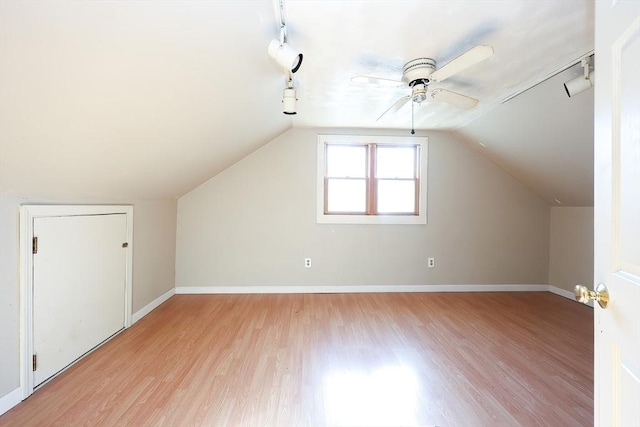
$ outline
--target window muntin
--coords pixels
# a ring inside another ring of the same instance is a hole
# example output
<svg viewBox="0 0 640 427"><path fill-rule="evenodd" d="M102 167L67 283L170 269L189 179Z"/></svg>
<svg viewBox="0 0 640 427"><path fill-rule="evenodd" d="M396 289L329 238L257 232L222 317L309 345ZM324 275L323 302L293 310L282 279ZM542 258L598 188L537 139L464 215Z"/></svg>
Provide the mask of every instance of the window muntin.
<svg viewBox="0 0 640 427"><path fill-rule="evenodd" d="M414 137L398 137L318 135L318 223L402 224L426 224L426 179L421 183L421 176L426 177L426 138Z"/></svg>

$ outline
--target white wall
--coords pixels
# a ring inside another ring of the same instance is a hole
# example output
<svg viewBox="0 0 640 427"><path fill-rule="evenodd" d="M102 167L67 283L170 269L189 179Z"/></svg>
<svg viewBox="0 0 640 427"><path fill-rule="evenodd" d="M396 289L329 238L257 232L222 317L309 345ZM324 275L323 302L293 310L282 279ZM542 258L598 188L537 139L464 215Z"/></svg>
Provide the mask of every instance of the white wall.
<svg viewBox="0 0 640 427"><path fill-rule="evenodd" d="M594 259L594 207L551 207L550 242L549 284L558 288L573 292L574 285L581 284L593 289Z"/></svg>
<svg viewBox="0 0 640 427"><path fill-rule="evenodd" d="M176 201L172 200L133 202L134 211L133 282L133 313L174 287L175 257ZM0 398L19 387L19 311L18 210L21 203L37 203L41 201L4 197L0 197ZM89 203L86 201L77 201L73 203Z"/></svg>
<svg viewBox="0 0 640 427"><path fill-rule="evenodd" d="M357 285L512 284L547 284L549 256L549 207L537 196L488 160L455 139L450 133L436 132L422 133L429 137L428 225L332 225L316 223L316 140L318 133L341 133L364 134L363 130L291 129L243 160L182 197L178 201L176 286ZM401 131L375 131L377 135L406 135ZM436 269L427 269L427 257L436 257ZM303 267L304 257L312 257L312 269Z"/></svg>

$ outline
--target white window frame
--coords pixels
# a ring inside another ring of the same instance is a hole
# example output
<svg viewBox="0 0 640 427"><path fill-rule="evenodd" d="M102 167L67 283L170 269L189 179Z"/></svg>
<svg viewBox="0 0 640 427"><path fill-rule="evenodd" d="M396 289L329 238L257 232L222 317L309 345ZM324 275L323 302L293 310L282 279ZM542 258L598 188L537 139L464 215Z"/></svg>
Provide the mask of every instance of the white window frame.
<svg viewBox="0 0 640 427"><path fill-rule="evenodd" d="M363 135L318 135L317 144L317 188L316 219L317 223L332 224L395 224L418 225L427 223L427 180L428 158L428 137L367 136ZM419 183L420 181L418 215L365 215L351 214L347 215L325 214L324 210L325 190L324 180L325 176L325 144L341 144L345 144L412 145L420 144L420 158Z"/></svg>

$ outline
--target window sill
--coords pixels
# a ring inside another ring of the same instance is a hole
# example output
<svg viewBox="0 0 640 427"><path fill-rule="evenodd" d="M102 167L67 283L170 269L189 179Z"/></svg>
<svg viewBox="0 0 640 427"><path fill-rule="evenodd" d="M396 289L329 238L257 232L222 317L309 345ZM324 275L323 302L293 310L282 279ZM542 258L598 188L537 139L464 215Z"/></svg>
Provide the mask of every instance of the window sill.
<svg viewBox="0 0 640 427"><path fill-rule="evenodd" d="M410 225L423 225L427 223L426 215L353 215L333 215L317 214L317 223L322 224L375 224Z"/></svg>

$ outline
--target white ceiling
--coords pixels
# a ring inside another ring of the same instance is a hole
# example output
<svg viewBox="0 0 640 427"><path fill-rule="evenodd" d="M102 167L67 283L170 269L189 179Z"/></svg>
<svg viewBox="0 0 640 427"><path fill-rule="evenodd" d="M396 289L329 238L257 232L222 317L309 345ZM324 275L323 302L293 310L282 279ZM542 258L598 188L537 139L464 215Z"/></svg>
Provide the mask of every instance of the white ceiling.
<svg viewBox="0 0 640 427"><path fill-rule="evenodd" d="M481 100L474 110L460 111L449 105L425 102L416 111L416 129L450 129L472 145L481 140L487 147L485 154L551 203L556 198L569 205L589 204L583 177L589 169L584 126L543 126L551 117L569 123L592 120L582 108L575 108L579 98L550 102L546 83L502 105L501 101L593 50L593 1L537 1L318 1L286 0L289 42L304 53L304 63L295 77L299 97L298 114L293 119L280 113L284 75L267 56L267 43L278 35L276 8L273 1L11 1L0 1L0 195L56 199L101 198L126 200L178 197L293 126L410 129L410 107L377 122L376 118L399 97L408 94L396 88L381 88L352 84L349 77L361 74L399 79L404 61L427 55L443 65L476 44L490 44L495 50L493 57L437 85ZM563 172L565 180L550 179L549 171L572 162L554 162L559 144L578 166ZM522 127L533 115L540 126ZM553 134L562 130L561 142Z"/></svg>
<svg viewBox="0 0 640 427"><path fill-rule="evenodd" d="M477 44L487 44L494 47L495 54L489 59L435 86L477 98L481 103L472 110L463 111L443 103L424 102L416 113L416 126L425 129L445 129L456 128L481 116L492 109L496 104L553 71L579 58L593 49L593 5L591 1L449 1L358 1L318 2L287 0L287 17L292 26L291 43L306 54L300 73L301 90L299 116L294 119L294 125L299 126L410 128L410 102L394 116L375 121L396 99L408 94L407 90L385 87L378 88L351 83L350 76L369 75L400 80L404 63L419 57L432 57L440 67Z"/></svg>

